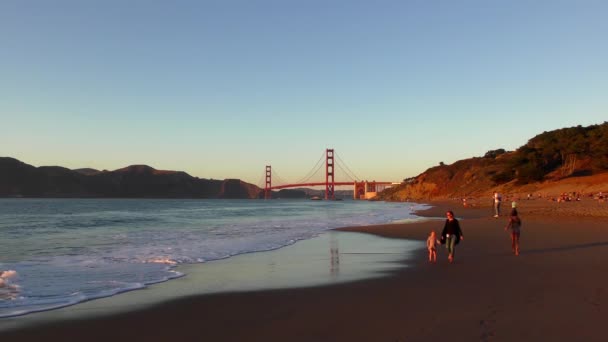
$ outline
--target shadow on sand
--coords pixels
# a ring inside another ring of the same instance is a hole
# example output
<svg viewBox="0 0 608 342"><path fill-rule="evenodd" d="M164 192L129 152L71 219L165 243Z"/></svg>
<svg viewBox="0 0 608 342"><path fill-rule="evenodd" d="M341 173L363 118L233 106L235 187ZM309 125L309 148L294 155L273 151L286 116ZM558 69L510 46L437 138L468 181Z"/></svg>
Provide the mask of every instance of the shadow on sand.
<svg viewBox="0 0 608 342"><path fill-rule="evenodd" d="M521 251L521 254L528 254L547 253L565 251L571 250L582 249L597 247L608 246L608 241L604 242L598 242L582 244L574 245L569 245L557 247L539 249L535 249L523 251Z"/></svg>

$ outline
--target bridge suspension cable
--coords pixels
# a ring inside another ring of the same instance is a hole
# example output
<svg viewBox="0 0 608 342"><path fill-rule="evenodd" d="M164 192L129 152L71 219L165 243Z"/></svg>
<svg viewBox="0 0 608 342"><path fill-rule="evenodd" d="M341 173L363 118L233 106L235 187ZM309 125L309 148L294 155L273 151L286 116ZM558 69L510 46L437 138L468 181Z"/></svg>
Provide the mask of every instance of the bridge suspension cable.
<svg viewBox="0 0 608 342"><path fill-rule="evenodd" d="M359 177L355 174L339 155L334 154L334 149L327 149L321 156L312 169L301 179L296 183L287 183L270 165L266 165L265 175L266 179L264 190L264 199L270 199L273 190L292 188L307 186L321 186L325 185L325 199L334 199L334 194L335 186L354 185L354 197L358 199L363 197L368 198L369 193L376 193L378 186L390 186L392 182L379 182L373 181L368 184L367 181L361 182ZM311 181L311 178L317 174L322 169L323 163L325 166L325 181ZM348 181L335 181L335 169L336 165L340 171L343 177L350 178ZM276 181L272 183L272 177ZM325 163L322 162L325 158Z"/></svg>
<svg viewBox="0 0 608 342"><path fill-rule="evenodd" d="M273 167L272 172L273 184L288 184L288 182L287 182L281 177L280 176L274 168ZM274 180L276 180L279 182L274 182Z"/></svg>
<svg viewBox="0 0 608 342"><path fill-rule="evenodd" d="M339 162L338 167L342 169L351 179L355 181L360 179L348 166L340 157L336 152L336 156ZM341 165L345 165L343 166L347 169L345 170L340 167L340 166Z"/></svg>
<svg viewBox="0 0 608 342"><path fill-rule="evenodd" d="M264 182L265 184L264 178L265 180L265 172L266 171L262 172L259 178L257 183L256 184L258 187L263 188L264 188Z"/></svg>
<svg viewBox="0 0 608 342"><path fill-rule="evenodd" d="M322 163L325 157L325 153L322 153L319 159L313 168L301 179L297 182L295 183L307 183L321 168L323 164Z"/></svg>
<svg viewBox="0 0 608 342"><path fill-rule="evenodd" d="M341 170L344 175L346 175L347 178L352 181L357 181L357 179L352 177L344 168L343 169L339 163L337 163L337 166L339 170Z"/></svg>

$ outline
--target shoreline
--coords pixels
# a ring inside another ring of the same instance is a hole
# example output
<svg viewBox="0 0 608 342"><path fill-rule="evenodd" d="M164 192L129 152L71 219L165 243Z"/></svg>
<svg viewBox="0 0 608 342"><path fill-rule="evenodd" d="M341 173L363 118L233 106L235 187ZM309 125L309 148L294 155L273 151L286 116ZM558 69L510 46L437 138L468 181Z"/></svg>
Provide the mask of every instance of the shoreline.
<svg viewBox="0 0 608 342"><path fill-rule="evenodd" d="M217 201L170 201L133 203L125 207L125 203L105 200L87 204L80 201L35 200L26 202L8 200L2 213L4 232L2 270L16 270L17 276L9 280L10 287L0 288L0 318L20 316L76 305L89 301L130 292L179 277L175 267L193 264L204 264L245 254L270 252L314 237L333 228L351 225L374 223L409 217L413 209L409 204L373 202L319 202L291 200L269 202L232 200L221 203ZM21 228L26 221L36 222L36 227L56 225L61 234L54 233L48 237ZM72 213L94 210L94 215L79 216ZM40 212L27 213L27 207L45 208ZM193 215L184 218L180 211L186 207ZM295 215L282 215L287 211L296 209ZM141 231L138 226L140 218L144 222ZM200 206L212 209L199 211ZM26 244L20 248L22 238ZM84 216L88 221L80 222ZM178 229L166 229L172 226Z"/></svg>
<svg viewBox="0 0 608 342"><path fill-rule="evenodd" d="M423 245L413 241L390 239L362 233L340 231L331 229L314 238L299 241L294 244L267 251L248 253L200 264L190 264L180 265L174 270L185 275L167 281L151 284L144 288L86 301L58 308L0 319L0 336L13 330L30 330L54 324L62 324L70 320L95 320L131 312L142 311L173 301L195 296L210 296L227 293L248 293L281 289L291 289L328 286L387 276L397 268L403 267L402 262L409 263L408 252L421 249Z"/></svg>
<svg viewBox="0 0 608 342"><path fill-rule="evenodd" d="M312 341L425 341L448 336L455 341L527 341L544 340L567 341L571 340L600 341L605 339L601 323L607 295L608 268L602 261L608 257L608 205L587 201L576 203L555 203L521 200L518 209L523 221L520 257L511 254L508 234L503 231L507 218L492 219L489 204L465 208L457 201L431 202L432 208L415 213L425 217L443 217L445 210L452 209L461 223L465 239L457 248L455 264L449 265L442 247L438 252L438 264L428 264L425 249L411 259L414 267L405 268L404 261L397 261L398 266L389 276L332 285L258 291L200 295L169 301L150 308L111 316L6 332L0 335L20 341L75 339L98 341L110 339L121 341L143 338L153 341L163 341L176 339L222 341ZM443 220L426 220L421 222L360 227L350 227L338 229L400 239L425 240L430 228L440 233Z"/></svg>

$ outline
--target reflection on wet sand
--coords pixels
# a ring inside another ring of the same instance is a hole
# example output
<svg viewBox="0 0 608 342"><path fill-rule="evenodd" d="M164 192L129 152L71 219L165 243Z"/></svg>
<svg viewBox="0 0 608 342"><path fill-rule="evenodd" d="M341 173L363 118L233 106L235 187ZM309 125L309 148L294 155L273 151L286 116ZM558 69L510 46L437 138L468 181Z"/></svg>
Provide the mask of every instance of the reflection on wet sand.
<svg viewBox="0 0 608 342"><path fill-rule="evenodd" d="M303 240L281 249L265 252L245 254L222 260L205 263L180 266L176 269L186 275L184 277L153 285L147 288L51 311L32 314L15 319L11 318L3 320L0 330L21 325L33 324L39 321L66 320L78 318L104 315L140 309L161 302L188 296L226 292L237 292L313 286L341 283L386 275L389 271L406 266L401 261L407 258L410 253L424 247L422 242L400 239L389 239L367 234L337 231L331 231L309 240ZM330 252L327 256L328 245Z"/></svg>
<svg viewBox="0 0 608 342"><path fill-rule="evenodd" d="M335 277L339 274L339 266L340 258L338 242L334 234L330 235L330 256L331 254L330 263L330 274Z"/></svg>

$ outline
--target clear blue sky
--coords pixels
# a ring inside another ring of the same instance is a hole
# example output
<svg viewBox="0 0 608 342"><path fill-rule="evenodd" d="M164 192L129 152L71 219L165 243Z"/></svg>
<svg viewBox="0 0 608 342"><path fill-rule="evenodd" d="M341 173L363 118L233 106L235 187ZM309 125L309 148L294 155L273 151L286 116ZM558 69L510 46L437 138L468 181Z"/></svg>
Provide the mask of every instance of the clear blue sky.
<svg viewBox="0 0 608 342"><path fill-rule="evenodd" d="M121 0L4 0L0 2L0 156L10 156L36 166L59 165L71 168L89 167L112 170L132 164L147 164L159 169L183 170L194 176L217 179L238 178L257 184L268 163L286 180L297 180L310 170L326 148L332 148L361 178L396 181L413 176L442 161L447 164L501 147L511 151L543 131L578 125L598 124L608 120L608 1L495 1L491 0L463 1L248 0L187 1Z"/></svg>

